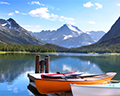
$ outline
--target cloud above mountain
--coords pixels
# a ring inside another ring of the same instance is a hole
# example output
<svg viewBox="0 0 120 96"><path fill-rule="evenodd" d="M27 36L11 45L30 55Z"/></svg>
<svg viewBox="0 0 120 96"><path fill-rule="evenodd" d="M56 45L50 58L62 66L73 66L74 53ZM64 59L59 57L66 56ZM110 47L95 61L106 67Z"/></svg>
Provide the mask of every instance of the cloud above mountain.
<svg viewBox="0 0 120 96"><path fill-rule="evenodd" d="M95 9L99 9L100 8L101 10L102 6L102 5L98 3L96 3L94 4L98 7Z"/></svg>
<svg viewBox="0 0 120 96"><path fill-rule="evenodd" d="M74 18L62 16L55 15L57 14L50 13L49 9L46 7L41 7L34 10L31 10L29 13L30 16L34 17L38 17L43 18L49 20L55 21L56 20L67 23L72 24L76 24L74 22Z"/></svg>
<svg viewBox="0 0 120 96"><path fill-rule="evenodd" d="M50 17L50 13L47 12L49 12L48 8L42 7L44 8L38 8L34 10L32 10L29 12L29 16L30 15L34 17L41 17L47 19L51 18Z"/></svg>
<svg viewBox="0 0 120 96"><path fill-rule="evenodd" d="M95 5L90 2L86 2L88 3L82 5L85 7L91 7Z"/></svg>
<svg viewBox="0 0 120 96"><path fill-rule="evenodd" d="M96 23L94 21L90 21L87 23L94 24Z"/></svg>
<svg viewBox="0 0 120 96"><path fill-rule="evenodd" d="M88 2L84 4L83 5L83 6L89 8L95 5L97 6L96 9L101 9L102 8L102 4L98 3L92 4L94 3Z"/></svg>
<svg viewBox="0 0 120 96"><path fill-rule="evenodd" d="M116 5L119 6L120 6L120 2L119 4Z"/></svg>
<svg viewBox="0 0 120 96"><path fill-rule="evenodd" d="M7 18L14 18L18 20L21 24L22 25L30 25L35 27L35 26L39 25L41 26L38 31L52 29L56 29L63 24L68 24L80 26L83 31L90 30L103 30L106 32L107 32L112 24L119 16L119 10L120 4L119 0L110 0L110 2L106 2L106 0L70 0L68 3L68 0L26 0L0 0L0 4L1 12L0 10L1 18L9 19ZM34 31L32 30L36 28L31 28L33 29L28 31ZM113 13L115 14L110 14ZM108 17L109 15L109 19ZM108 11L109 10L111 11ZM92 21L94 22L91 22Z"/></svg>

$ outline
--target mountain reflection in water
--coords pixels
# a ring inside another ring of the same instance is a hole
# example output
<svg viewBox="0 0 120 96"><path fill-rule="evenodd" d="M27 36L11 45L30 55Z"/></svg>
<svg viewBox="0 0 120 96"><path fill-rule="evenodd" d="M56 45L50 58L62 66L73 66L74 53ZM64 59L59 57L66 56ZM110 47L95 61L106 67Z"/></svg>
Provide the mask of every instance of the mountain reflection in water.
<svg viewBox="0 0 120 96"><path fill-rule="evenodd" d="M1 64L0 71L0 82L11 82L21 74L27 71L34 70L35 62L35 55L25 54L3 54L5 55L0 55L1 56L0 59L0 66ZM50 57L51 58L50 61L50 72L58 72L56 71L63 72L80 72L97 73L102 73L102 72L97 65L90 63L90 61L82 61L78 58L68 57L55 58L57 57L52 56L52 58Z"/></svg>
<svg viewBox="0 0 120 96"><path fill-rule="evenodd" d="M60 72L81 72L95 74L99 74L107 72L115 72L119 73L113 78L120 80L120 62L120 56L115 56L90 54L76 54L68 53L70 54L64 53L46 53L42 54L39 54L42 61L45 57L45 55L49 55L50 57L50 67L49 65L50 73L51 73L59 71ZM2 86L0 89L0 96L9 95L16 96L27 95L31 95L35 96L27 89L27 87L29 84L29 80L27 76L28 73L34 73L35 71L35 63L36 55L39 55L37 54L0 54L0 86Z"/></svg>

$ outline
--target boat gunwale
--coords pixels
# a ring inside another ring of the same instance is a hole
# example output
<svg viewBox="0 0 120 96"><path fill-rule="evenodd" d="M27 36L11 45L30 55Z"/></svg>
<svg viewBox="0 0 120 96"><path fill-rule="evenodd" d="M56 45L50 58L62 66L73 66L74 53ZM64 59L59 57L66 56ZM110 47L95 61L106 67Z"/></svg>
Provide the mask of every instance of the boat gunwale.
<svg viewBox="0 0 120 96"><path fill-rule="evenodd" d="M119 85L119 87L114 85L115 84L108 84L106 85L111 85L109 86L105 86L106 84L104 85L105 84L101 85L86 85L74 84L70 84L71 87L75 87L88 88L100 88L113 89L120 89L120 83L118 83Z"/></svg>
<svg viewBox="0 0 120 96"><path fill-rule="evenodd" d="M109 75L105 74L106 76L101 78L101 77L97 79L88 80L84 79L80 79L80 81L78 77L78 79L69 80L69 79L66 80L65 78L61 79L54 79L40 78L35 78L35 80L40 80L49 81L53 81L66 82L83 82L96 81L102 80L112 77L114 77L117 73L114 72L113 75ZM108 81L110 80L105 80Z"/></svg>

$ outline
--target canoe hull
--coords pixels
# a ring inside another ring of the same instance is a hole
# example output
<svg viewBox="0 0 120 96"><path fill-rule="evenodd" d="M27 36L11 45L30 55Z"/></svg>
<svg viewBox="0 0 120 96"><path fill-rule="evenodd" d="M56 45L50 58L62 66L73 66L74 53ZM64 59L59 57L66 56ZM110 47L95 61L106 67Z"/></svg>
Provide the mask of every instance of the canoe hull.
<svg viewBox="0 0 120 96"><path fill-rule="evenodd" d="M89 85L76 85L72 84L74 85L71 84L71 88L73 96L120 96L120 84L118 83L119 84L114 84L100 85L96 86L92 85L88 86Z"/></svg>
<svg viewBox="0 0 120 96"><path fill-rule="evenodd" d="M114 75L106 77L101 79L95 80L80 80L74 79L76 80L72 79L74 80L66 80L68 81L59 79L56 80L54 79L35 79L35 83L38 91L42 94L56 93L60 92L71 91L70 84L74 84L87 85L98 85L99 84L100 85L105 84L109 84L111 79L113 78L115 74Z"/></svg>

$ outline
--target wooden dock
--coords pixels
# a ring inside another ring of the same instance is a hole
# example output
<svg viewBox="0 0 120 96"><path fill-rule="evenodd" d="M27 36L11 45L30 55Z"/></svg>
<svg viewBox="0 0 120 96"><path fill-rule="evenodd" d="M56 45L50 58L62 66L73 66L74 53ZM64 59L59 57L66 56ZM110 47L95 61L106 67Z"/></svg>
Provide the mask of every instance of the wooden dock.
<svg viewBox="0 0 120 96"><path fill-rule="evenodd" d="M40 77L41 74L46 74L49 73L49 59L50 57L49 56L45 56L45 60L41 60L40 62L40 57L38 54L36 57L35 69L35 73L29 74L28 73L29 82L30 80L28 87L29 90L36 96L73 96L71 91L69 92L65 92L50 94L40 94L37 90L35 83L35 79L41 79L41 75ZM44 72L45 70L45 73Z"/></svg>

